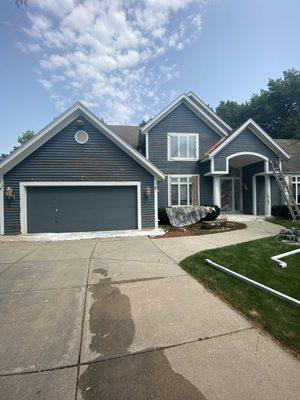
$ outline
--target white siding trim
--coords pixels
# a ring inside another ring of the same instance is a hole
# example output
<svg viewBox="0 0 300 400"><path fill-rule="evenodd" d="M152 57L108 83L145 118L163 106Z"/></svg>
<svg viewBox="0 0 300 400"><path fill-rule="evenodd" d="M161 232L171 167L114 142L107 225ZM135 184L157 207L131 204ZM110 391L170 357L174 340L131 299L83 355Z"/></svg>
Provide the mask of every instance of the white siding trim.
<svg viewBox="0 0 300 400"><path fill-rule="evenodd" d="M193 97L195 101L201 104L201 105L207 112L209 114L213 116L220 122L220 124L224 126L224 128L229 129L227 130L232 131L232 127L228 125L225 121L218 116L216 112L215 112L202 101L194 92L190 91L187 94L187 96L193 99Z"/></svg>
<svg viewBox="0 0 300 400"><path fill-rule="evenodd" d="M270 179L270 175L265 175L265 208L264 212L266 216L271 216L271 188Z"/></svg>
<svg viewBox="0 0 300 400"><path fill-rule="evenodd" d="M0 176L0 235L4 235L4 183L3 176Z"/></svg>
<svg viewBox="0 0 300 400"><path fill-rule="evenodd" d="M253 175L252 178L252 214L255 216L257 216L257 194L256 179L256 175Z"/></svg>
<svg viewBox="0 0 300 400"><path fill-rule="evenodd" d="M221 170L219 171L214 169L215 165L214 161L214 157L211 158L211 172L204 174L207 176L215 174L220 175L222 175L229 174L229 163L230 159L241 156L246 155L251 155L256 156L261 159L265 161L264 169L265 169L264 173L269 173L269 159L265 156L259 153L253 152L249 152L245 151L243 152L238 152L230 155L226 157L226 168L225 170Z"/></svg>
<svg viewBox="0 0 300 400"><path fill-rule="evenodd" d="M154 177L154 204L155 222L155 228L158 228L158 186L156 177Z"/></svg>
<svg viewBox="0 0 300 400"><path fill-rule="evenodd" d="M103 182L105 181L99 182L87 181L83 182L69 181L36 181L32 182L20 182L20 211L21 233L26 235L28 231L27 216L27 194L26 187L56 187L60 186L64 187L81 186L83 187L86 186L136 186L137 190L137 216L138 230L142 230L142 218L141 195L141 182L132 181L124 182L113 181Z"/></svg>
<svg viewBox="0 0 300 400"><path fill-rule="evenodd" d="M146 159L149 159L149 143L148 130L145 134L145 151Z"/></svg>

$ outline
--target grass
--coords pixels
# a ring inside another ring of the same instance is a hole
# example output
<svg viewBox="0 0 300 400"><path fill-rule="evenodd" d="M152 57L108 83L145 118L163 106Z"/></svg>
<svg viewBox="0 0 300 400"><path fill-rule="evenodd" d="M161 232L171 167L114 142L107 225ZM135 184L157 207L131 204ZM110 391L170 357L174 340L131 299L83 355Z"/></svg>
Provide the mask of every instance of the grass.
<svg viewBox="0 0 300 400"><path fill-rule="evenodd" d="M165 235L159 237L159 238L168 237L189 236L200 235L204 235L214 233L227 232L246 228L246 225L242 223L228 221L226 228L214 227L207 229L203 229L201 223L197 223L183 228L177 228L173 226L169 225L160 225L159 227L166 231Z"/></svg>
<svg viewBox="0 0 300 400"><path fill-rule="evenodd" d="M274 218L267 218L266 220L269 222L280 225L286 228L296 228L300 229L300 220L298 220L294 222L290 219L286 219L277 217L272 217Z"/></svg>
<svg viewBox="0 0 300 400"><path fill-rule="evenodd" d="M209 258L213 261L297 299L300 299L300 254L293 255L286 258L289 267L283 269L270 259L271 256L295 249L296 246L281 242L272 237L206 251L198 253L183 260L179 265L194 277L219 296L227 301L235 308L243 313L297 355L300 356L300 308L263 291L255 288L247 284L221 272L205 264L204 259Z"/></svg>

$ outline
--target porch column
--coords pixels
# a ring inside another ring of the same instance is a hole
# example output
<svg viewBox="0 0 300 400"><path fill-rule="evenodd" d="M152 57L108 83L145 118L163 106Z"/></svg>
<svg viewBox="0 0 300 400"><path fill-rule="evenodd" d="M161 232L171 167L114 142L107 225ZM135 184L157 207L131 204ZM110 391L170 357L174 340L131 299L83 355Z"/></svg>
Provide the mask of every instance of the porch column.
<svg viewBox="0 0 300 400"><path fill-rule="evenodd" d="M220 176L214 175L213 176L213 199L214 205L216 205L221 208L221 193L220 180Z"/></svg>
<svg viewBox="0 0 300 400"><path fill-rule="evenodd" d="M271 188L270 179L270 175L265 175L265 215L267 216L271 216Z"/></svg>

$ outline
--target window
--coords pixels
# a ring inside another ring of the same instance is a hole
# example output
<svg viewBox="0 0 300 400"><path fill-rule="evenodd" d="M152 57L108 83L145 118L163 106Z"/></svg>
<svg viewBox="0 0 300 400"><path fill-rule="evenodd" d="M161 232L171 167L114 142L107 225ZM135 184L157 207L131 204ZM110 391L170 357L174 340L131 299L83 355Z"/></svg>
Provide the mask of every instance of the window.
<svg viewBox="0 0 300 400"><path fill-rule="evenodd" d="M292 176L291 179L292 192L295 199L298 204L300 205L300 175L298 176Z"/></svg>
<svg viewBox="0 0 300 400"><path fill-rule="evenodd" d="M198 134L180 133L168 133L168 160L183 160L188 161L197 160L199 157L199 153L198 144L199 136Z"/></svg>
<svg viewBox="0 0 300 400"><path fill-rule="evenodd" d="M198 194L199 188L199 177L196 175L190 176L186 176L183 175L179 176L169 176L169 206L178 206L199 205L199 198Z"/></svg>

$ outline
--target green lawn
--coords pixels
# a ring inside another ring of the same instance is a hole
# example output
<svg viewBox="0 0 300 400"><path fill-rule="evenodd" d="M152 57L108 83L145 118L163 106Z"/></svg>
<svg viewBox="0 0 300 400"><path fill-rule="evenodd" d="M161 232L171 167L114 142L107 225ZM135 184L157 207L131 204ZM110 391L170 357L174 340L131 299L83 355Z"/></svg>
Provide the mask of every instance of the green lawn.
<svg viewBox="0 0 300 400"><path fill-rule="evenodd" d="M183 260L179 265L185 270L222 298L230 302L233 306L266 330L283 344L294 352L300 354L300 308L263 291L255 288L247 284L221 272L205 264L204 259L208 258L215 262L295 298L300 300L300 253L284 259L288 264L287 268L283 269L270 259L271 256L295 249L295 245L280 242L273 237L205 251L198 253Z"/></svg>
<svg viewBox="0 0 300 400"><path fill-rule="evenodd" d="M288 219L287 219L276 217L272 218L267 218L266 220L269 222L277 224L282 226L286 228L299 228L300 230L300 220L298 220L294 222L292 220Z"/></svg>

